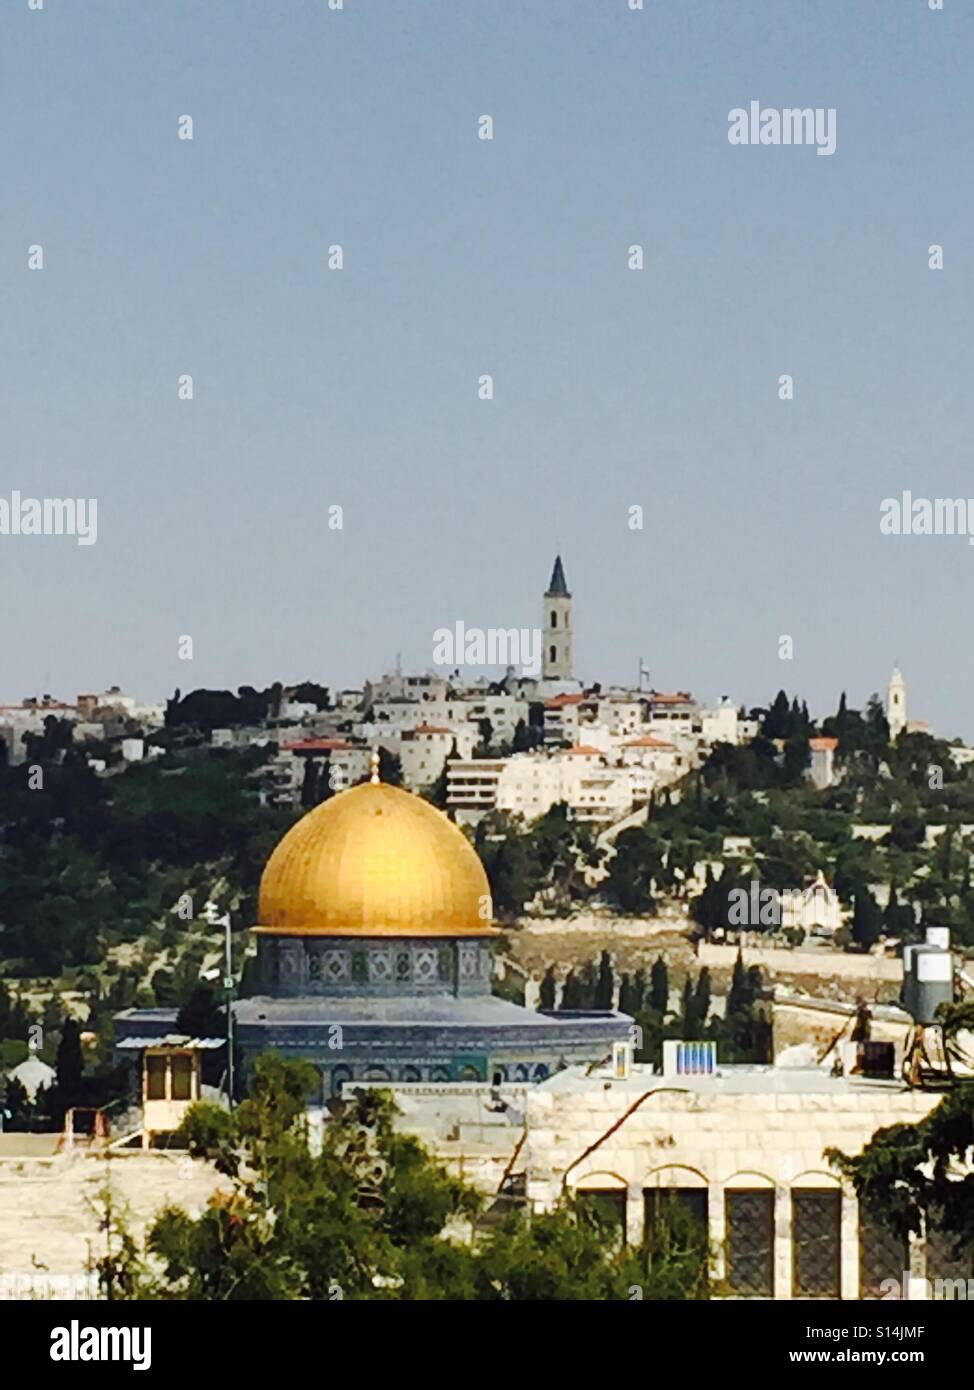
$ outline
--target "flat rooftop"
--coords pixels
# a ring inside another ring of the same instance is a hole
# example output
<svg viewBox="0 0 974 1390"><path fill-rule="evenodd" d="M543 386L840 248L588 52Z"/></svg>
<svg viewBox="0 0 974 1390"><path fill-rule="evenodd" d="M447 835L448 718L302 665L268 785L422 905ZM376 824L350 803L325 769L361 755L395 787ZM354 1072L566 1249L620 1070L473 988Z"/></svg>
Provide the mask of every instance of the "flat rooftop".
<svg viewBox="0 0 974 1390"><path fill-rule="evenodd" d="M584 1094L610 1085L613 1091L630 1092L635 1100L643 1092L654 1090L682 1091L706 1094L780 1094L837 1095L879 1090L897 1092L909 1089L900 1079L876 1080L855 1076L833 1076L830 1071L812 1067L783 1067L737 1064L720 1066L714 1075L682 1075L664 1076L647 1065L634 1064L626 1080L616 1079L609 1068L600 1068L589 1075L585 1067L572 1066L556 1073L540 1085L550 1091Z"/></svg>
<svg viewBox="0 0 974 1390"><path fill-rule="evenodd" d="M242 1024L268 1023L289 1025L314 1024L364 1024L458 1026L482 1025L548 1028L561 1023L604 1021L629 1023L627 1016L613 1012L545 1013L523 1007L492 995L463 997L433 995L429 996L377 998L361 996L300 998L287 999L258 996L238 1001L234 1006L235 1020Z"/></svg>

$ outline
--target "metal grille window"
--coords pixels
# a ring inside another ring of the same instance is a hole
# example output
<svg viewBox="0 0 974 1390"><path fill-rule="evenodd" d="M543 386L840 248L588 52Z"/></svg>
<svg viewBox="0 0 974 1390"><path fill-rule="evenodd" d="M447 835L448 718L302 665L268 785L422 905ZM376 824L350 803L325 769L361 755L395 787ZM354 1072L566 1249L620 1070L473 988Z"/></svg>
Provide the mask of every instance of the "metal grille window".
<svg viewBox="0 0 974 1390"><path fill-rule="evenodd" d="M730 1292L735 1295L772 1297L774 1290L774 1193L769 1190L741 1190L726 1193L727 1267L727 1282Z"/></svg>
<svg viewBox="0 0 974 1390"><path fill-rule="evenodd" d="M963 1291L958 1294L957 1288L939 1289L940 1298L956 1296L967 1297L967 1281L974 1278L974 1249L969 1244L956 1251L955 1234L945 1228L941 1220L933 1218L928 1222L926 1234L926 1276L929 1281L964 1280ZM938 1289L934 1286L933 1297L938 1297Z"/></svg>
<svg viewBox="0 0 974 1390"><path fill-rule="evenodd" d="M586 1208L590 1208L623 1240L625 1239L626 1225L627 1194L624 1190L608 1189L590 1189L580 1191L576 1194Z"/></svg>
<svg viewBox="0 0 974 1390"><path fill-rule="evenodd" d="M648 1241L656 1224L665 1223L669 1211L676 1207L692 1224L691 1229L698 1231L702 1244L707 1242L709 1213L708 1192L706 1188L673 1188L644 1189L645 1236Z"/></svg>
<svg viewBox="0 0 974 1390"><path fill-rule="evenodd" d="M795 1297L839 1298L841 1287L841 1194L837 1189L795 1191L792 1195L793 1279L793 1292Z"/></svg>
<svg viewBox="0 0 974 1390"><path fill-rule="evenodd" d="M878 1299L889 1293L882 1288L883 1281L893 1279L899 1284L903 1279L903 1271L909 1269L909 1252L907 1240L895 1233L887 1216L883 1214L866 1197L859 1200L859 1239L860 1299Z"/></svg>

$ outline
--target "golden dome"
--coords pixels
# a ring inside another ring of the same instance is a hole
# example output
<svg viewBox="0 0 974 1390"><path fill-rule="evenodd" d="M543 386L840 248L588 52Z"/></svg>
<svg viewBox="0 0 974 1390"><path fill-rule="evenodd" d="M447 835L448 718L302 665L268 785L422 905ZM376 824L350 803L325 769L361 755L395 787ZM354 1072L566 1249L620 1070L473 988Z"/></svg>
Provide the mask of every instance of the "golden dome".
<svg viewBox="0 0 974 1390"><path fill-rule="evenodd" d="M322 935L417 936L492 935L489 883L478 856L461 831L430 803L399 788L373 782L342 791L309 812L281 839L269 858L260 883L258 931Z"/></svg>

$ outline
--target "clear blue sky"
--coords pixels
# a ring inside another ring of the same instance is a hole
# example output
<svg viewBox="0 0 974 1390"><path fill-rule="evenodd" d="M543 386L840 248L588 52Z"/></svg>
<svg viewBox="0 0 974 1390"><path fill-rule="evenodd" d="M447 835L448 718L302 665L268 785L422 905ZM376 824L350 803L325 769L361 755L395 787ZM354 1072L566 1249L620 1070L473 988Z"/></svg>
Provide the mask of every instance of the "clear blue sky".
<svg viewBox="0 0 974 1390"><path fill-rule="evenodd" d="M556 548L575 596L577 674L590 680L632 680L642 654L657 686L759 703L783 684L819 713L883 686L895 659L907 675L912 711L945 734L974 736L970 623L974 551L964 539L881 537L878 505L885 495L971 496L974 5L956 0L931 13L925 0L648 0L641 14L618 0L350 0L336 13L322 0L47 0L41 13L7 0L0 18L2 494L97 496L99 543L0 537L0 700L121 685L148 699L189 688L310 678L347 686L392 664L428 667L437 626L534 626ZM755 98L767 106L836 107L837 151L729 146L727 112ZM197 399L177 401L177 376L192 372ZM643 243L647 269L628 271L626 249ZM944 244L946 270L927 270L929 244ZM795 376L795 401L777 400L779 374ZM27 246L40 243L46 269L27 271ZM329 244L344 246L345 270L327 270ZM478 401L477 378L492 373L496 399ZM177 660L179 635L194 636L195 660ZM345 507L344 531L327 529L330 504ZM645 507L644 531L627 529L630 505ZM181 114L194 117L194 141L176 139ZM777 659L782 633L794 637L795 660ZM483 113L495 121L493 142L476 139Z"/></svg>

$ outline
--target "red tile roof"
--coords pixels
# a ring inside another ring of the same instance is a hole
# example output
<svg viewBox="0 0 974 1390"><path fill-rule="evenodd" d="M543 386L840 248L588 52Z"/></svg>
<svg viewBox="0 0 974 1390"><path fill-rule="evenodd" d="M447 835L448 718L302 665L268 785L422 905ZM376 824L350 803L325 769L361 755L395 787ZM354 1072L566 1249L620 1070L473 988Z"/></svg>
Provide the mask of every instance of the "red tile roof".
<svg viewBox="0 0 974 1390"><path fill-rule="evenodd" d="M342 739L329 739L321 738L301 740L282 744L282 749L288 751L319 751L323 752L328 751L351 750L355 746Z"/></svg>
<svg viewBox="0 0 974 1390"><path fill-rule="evenodd" d="M815 737L809 739L809 747L815 751L823 751L834 750L837 748L839 740L834 737Z"/></svg>

